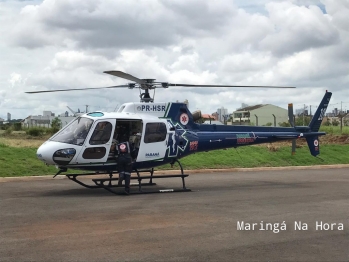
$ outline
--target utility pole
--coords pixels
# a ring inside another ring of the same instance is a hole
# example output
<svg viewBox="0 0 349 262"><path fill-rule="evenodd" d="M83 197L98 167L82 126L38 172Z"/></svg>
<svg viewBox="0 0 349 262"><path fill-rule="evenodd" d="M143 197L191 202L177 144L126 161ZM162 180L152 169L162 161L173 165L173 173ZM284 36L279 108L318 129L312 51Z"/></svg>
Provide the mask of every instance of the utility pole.
<svg viewBox="0 0 349 262"><path fill-rule="evenodd" d="M342 112L342 102L341 100L341 104L340 119L340 131L342 135L342 125L343 121L342 120L344 116L344 114Z"/></svg>
<svg viewBox="0 0 349 262"><path fill-rule="evenodd" d="M86 105L86 113L88 113L88 106L90 105Z"/></svg>
<svg viewBox="0 0 349 262"><path fill-rule="evenodd" d="M274 120L274 127L276 127L276 116L273 114L272 113Z"/></svg>
<svg viewBox="0 0 349 262"><path fill-rule="evenodd" d="M224 116L223 114L224 121L224 125L227 125L228 116L230 115L226 114Z"/></svg>
<svg viewBox="0 0 349 262"><path fill-rule="evenodd" d="M304 103L303 116L303 127L305 124L305 109L306 107Z"/></svg>

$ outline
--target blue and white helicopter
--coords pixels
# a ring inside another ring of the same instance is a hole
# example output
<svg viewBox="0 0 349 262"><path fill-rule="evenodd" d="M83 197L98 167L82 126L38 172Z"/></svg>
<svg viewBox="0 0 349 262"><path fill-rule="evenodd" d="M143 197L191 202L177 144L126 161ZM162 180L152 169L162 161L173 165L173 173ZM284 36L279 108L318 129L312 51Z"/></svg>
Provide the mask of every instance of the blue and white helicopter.
<svg viewBox="0 0 349 262"><path fill-rule="evenodd" d="M135 82L129 84L101 88L138 88L144 92L140 94L141 101L137 103L126 103L120 106L117 112L90 112L78 117L50 138L37 149L37 157L47 165L55 165L59 170L55 176L71 169L94 171L93 173L71 174L65 174L68 178L79 184L88 188L103 188L116 194L114 188L119 186L113 183L118 178L112 176L116 173L118 155L115 146L118 142L127 141L132 145L133 170L137 175L130 178L138 180L138 193L161 192L190 191L185 185L184 178L188 176L183 171L179 159L194 153L213 150L230 148L302 138L306 139L310 152L314 156L319 155L319 137L326 134L318 131L330 100L332 93L326 92L309 126L279 127L239 126L196 124L197 116L189 111L186 104L169 102L157 103L150 96L149 91L159 87L166 88L171 86L200 87L252 87L283 88L285 87L257 86L235 86L176 84L164 82L155 82L155 79L141 79L120 71L106 71L106 73ZM148 191L142 189L142 185L154 185L153 178L181 177L183 185L182 189L168 189ZM180 175L154 175L154 168L166 164L172 164L179 163ZM91 179L95 184L89 185L78 179L79 176L96 175L96 173L108 177ZM84 88L80 89L67 89L26 92L28 93L39 93L65 91L95 89L99 88ZM150 172L147 176L141 176L141 172ZM142 179L150 179L149 183L142 183Z"/></svg>

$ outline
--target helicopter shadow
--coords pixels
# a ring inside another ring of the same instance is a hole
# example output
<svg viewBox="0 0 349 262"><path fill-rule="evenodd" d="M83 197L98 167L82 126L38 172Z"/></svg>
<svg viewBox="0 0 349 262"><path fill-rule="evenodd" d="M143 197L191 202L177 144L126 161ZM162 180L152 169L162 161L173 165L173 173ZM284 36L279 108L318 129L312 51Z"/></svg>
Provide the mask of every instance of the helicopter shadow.
<svg viewBox="0 0 349 262"><path fill-rule="evenodd" d="M66 189L57 189L44 192L40 193L40 196L47 197L58 197L77 196L92 197L109 196L113 197L117 196L121 197L126 195L123 187L117 188L113 188L111 192L102 188L96 188L92 189L81 187L82 188ZM135 195L154 194L159 193L160 190L173 190L173 187L168 187L159 185L155 185L150 187L142 187L142 192L139 193L138 186L131 186L131 191L130 195L134 196ZM171 194L171 191L167 192Z"/></svg>
<svg viewBox="0 0 349 262"><path fill-rule="evenodd" d="M111 193L105 190L101 189L95 189L79 188L75 188L73 189L59 189L42 192L40 195L44 197L58 197L77 196L91 197L106 196L115 196L115 194L111 194Z"/></svg>

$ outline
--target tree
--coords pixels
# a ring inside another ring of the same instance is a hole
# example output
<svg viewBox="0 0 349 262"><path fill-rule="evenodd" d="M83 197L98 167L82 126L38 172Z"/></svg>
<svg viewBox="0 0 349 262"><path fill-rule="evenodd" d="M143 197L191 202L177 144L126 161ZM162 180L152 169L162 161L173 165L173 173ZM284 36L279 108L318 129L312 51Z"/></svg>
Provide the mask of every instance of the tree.
<svg viewBox="0 0 349 262"><path fill-rule="evenodd" d="M308 126L311 120L311 117L309 116L304 116L304 124L303 121L303 116L298 116L295 120L296 124L295 122L296 126Z"/></svg>
<svg viewBox="0 0 349 262"><path fill-rule="evenodd" d="M277 124L281 127L291 127L291 126L289 122L280 122Z"/></svg>
<svg viewBox="0 0 349 262"><path fill-rule="evenodd" d="M61 121L58 117L56 117L52 120L51 125L51 127L54 129L59 130L61 127L62 122Z"/></svg>
<svg viewBox="0 0 349 262"><path fill-rule="evenodd" d="M20 131L22 129L22 125L21 122L17 122L13 124L13 125L15 131Z"/></svg>
<svg viewBox="0 0 349 262"><path fill-rule="evenodd" d="M329 119L328 117L327 120L322 124L325 126L330 126L331 124L330 120Z"/></svg>
<svg viewBox="0 0 349 262"><path fill-rule="evenodd" d="M333 119L332 121L332 125L335 126L339 126L340 122L337 120Z"/></svg>

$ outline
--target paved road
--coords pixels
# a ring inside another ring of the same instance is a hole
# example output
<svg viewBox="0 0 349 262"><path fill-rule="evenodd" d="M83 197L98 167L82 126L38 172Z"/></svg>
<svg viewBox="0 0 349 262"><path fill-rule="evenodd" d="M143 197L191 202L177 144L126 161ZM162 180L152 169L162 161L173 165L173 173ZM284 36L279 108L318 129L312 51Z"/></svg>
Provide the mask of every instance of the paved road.
<svg viewBox="0 0 349 262"><path fill-rule="evenodd" d="M187 180L187 185L195 191L187 193L175 193L117 196L101 189L85 189L67 179L34 179L5 182L0 183L0 261L175 261L237 261L241 260L278 261L349 261L349 168L335 169L245 172L202 174L192 174ZM261 222L265 228L267 223L281 223L286 222L287 228L275 234L272 230L261 230ZM340 223L339 229L335 226L334 230L316 230L316 221L327 223ZM257 223L255 230L237 230L237 221L248 223ZM180 185L180 179L157 180L163 186ZM303 228L308 224L308 230L294 230L294 221L301 221Z"/></svg>

